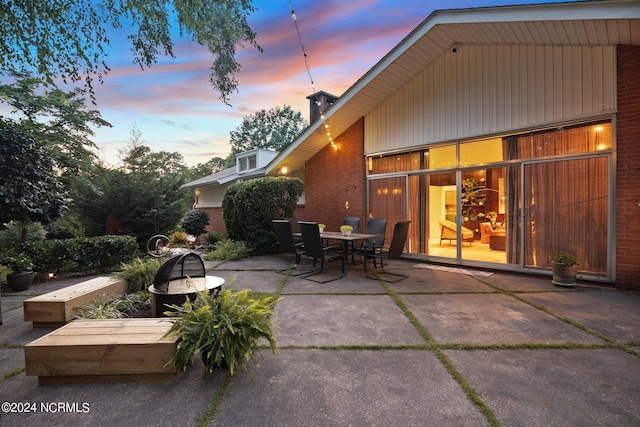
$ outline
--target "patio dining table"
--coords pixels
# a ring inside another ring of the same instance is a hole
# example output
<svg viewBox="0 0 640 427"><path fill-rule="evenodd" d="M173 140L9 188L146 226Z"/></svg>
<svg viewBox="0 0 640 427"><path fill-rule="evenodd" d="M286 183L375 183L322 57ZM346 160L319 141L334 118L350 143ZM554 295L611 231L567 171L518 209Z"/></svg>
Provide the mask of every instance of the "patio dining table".
<svg viewBox="0 0 640 427"><path fill-rule="evenodd" d="M337 240L343 242L342 265L342 270L341 277L347 276L348 270L347 264L348 258L348 253L349 243L364 240L370 239L374 239L380 237L380 235L372 234L368 234L352 233L348 235L343 234L340 232L323 231L320 235L321 239ZM301 236L301 233L292 233L296 236Z"/></svg>

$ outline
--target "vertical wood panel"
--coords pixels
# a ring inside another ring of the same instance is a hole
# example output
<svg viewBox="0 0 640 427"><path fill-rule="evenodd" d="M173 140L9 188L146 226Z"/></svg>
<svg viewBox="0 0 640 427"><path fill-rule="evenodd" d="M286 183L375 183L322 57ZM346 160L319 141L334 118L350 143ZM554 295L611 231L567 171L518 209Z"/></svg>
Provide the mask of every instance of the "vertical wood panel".
<svg viewBox="0 0 640 427"><path fill-rule="evenodd" d="M406 85L381 103L367 115L365 122L366 134L365 149L367 153L384 151L528 128L564 120L569 120L615 110L615 47L605 47L497 45L459 45L455 54L447 50Z"/></svg>

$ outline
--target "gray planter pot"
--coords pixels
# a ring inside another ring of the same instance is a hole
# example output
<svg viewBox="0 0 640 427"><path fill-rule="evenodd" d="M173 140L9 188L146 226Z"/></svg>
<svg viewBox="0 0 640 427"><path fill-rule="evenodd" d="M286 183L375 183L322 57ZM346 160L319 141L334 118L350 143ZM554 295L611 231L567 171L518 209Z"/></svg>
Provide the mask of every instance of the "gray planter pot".
<svg viewBox="0 0 640 427"><path fill-rule="evenodd" d="M552 271L553 274L552 283L557 286L574 286L576 278L578 265L568 266L562 263L553 262Z"/></svg>

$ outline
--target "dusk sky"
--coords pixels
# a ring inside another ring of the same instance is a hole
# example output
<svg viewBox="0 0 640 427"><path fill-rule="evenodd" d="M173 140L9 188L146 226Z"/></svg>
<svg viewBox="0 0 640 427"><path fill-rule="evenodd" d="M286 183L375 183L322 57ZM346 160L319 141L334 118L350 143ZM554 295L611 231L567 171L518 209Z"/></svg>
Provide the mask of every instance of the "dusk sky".
<svg viewBox="0 0 640 427"><path fill-rule="evenodd" d="M100 158L113 165L118 163L117 152L127 145L131 130L135 125L141 130L143 143L155 151L180 152L189 166L205 162L214 157L226 157L230 151L229 133L240 125L242 118L258 111L288 104L308 121L308 97L313 91L291 15L290 3L286 0L260 0L252 2L256 9L249 21L264 54L249 46L238 51L238 61L242 66L239 81L239 92L230 95L231 108L223 103L208 81L211 58L207 50L194 42L178 41L174 48L175 58L162 57L152 68L143 70L132 62L132 54L124 31L112 34L112 48L106 61L111 69L102 85L96 86L97 108L113 128L98 128L93 139L100 148ZM516 0L443 0L438 2L421 0L335 0L309 1L295 0L293 4L316 90L322 90L340 96L367 71L436 9L449 9L530 3Z"/></svg>

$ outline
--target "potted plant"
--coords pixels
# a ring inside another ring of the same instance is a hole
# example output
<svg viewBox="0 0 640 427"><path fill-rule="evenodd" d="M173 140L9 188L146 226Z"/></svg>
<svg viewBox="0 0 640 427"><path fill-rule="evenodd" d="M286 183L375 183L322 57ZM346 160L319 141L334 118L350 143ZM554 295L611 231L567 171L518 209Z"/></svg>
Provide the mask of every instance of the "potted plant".
<svg viewBox="0 0 640 427"><path fill-rule="evenodd" d="M33 281L34 277L33 269L33 263L30 257L25 254L9 251L4 254L0 260L0 264L7 266L12 270L12 274L7 274L7 285L15 292L23 291L28 289Z"/></svg>
<svg viewBox="0 0 640 427"><path fill-rule="evenodd" d="M319 232L322 233L323 233L325 228L326 228L325 224L320 223L319 225L318 223Z"/></svg>
<svg viewBox="0 0 640 427"><path fill-rule="evenodd" d="M271 318L273 306L280 300L269 297L255 300L249 296L249 290L237 291L225 289L216 296L209 294L206 290L198 293L193 304L188 298L182 306L174 305L170 306L172 311L165 312L166 315L174 318L174 322L167 335L175 334L178 338L177 346L167 365L180 366L186 369L187 364L193 362L195 354L200 354L207 371L212 372L217 368L229 368L232 377L239 365L247 370L246 362L251 360L259 367L256 349L260 340L267 341L273 354L276 355L276 344Z"/></svg>
<svg viewBox="0 0 640 427"><path fill-rule="evenodd" d="M577 267L580 263L580 259L575 254L565 251L559 251L550 255L550 260L553 262L552 271L553 276L552 283L557 286L574 286L577 273Z"/></svg>
<svg viewBox="0 0 640 427"><path fill-rule="evenodd" d="M349 225L342 225L341 227L340 225L340 230L343 235L347 236L351 234L353 230L353 227Z"/></svg>

